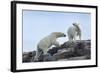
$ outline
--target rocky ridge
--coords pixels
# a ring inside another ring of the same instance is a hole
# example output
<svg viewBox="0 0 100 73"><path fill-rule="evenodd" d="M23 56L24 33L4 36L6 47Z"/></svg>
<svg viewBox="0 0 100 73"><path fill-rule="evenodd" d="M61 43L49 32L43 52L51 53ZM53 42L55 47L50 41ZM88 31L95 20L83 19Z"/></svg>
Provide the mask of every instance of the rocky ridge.
<svg viewBox="0 0 100 73"><path fill-rule="evenodd" d="M44 56L40 58L38 62L51 61L61 61L76 60L82 60L91 59L91 40L78 40L74 41L68 41L63 44L59 47L54 47L48 50L48 54L44 55L42 55ZM34 56L36 55L36 51L33 51L29 52L24 52L23 55L23 61L24 63L29 62L34 62ZM44 61L43 59L44 57Z"/></svg>

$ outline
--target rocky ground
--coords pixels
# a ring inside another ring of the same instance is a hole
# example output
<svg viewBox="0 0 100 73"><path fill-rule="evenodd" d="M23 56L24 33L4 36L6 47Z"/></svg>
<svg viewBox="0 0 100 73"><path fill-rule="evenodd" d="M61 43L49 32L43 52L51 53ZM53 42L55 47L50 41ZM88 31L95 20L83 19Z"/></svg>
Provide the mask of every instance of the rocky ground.
<svg viewBox="0 0 100 73"><path fill-rule="evenodd" d="M38 62L49 61L61 61L76 60L84 60L92 58L91 57L91 41L89 40L78 40L71 42L72 41L68 41L63 44L59 47L54 47L48 50L48 53L50 54L45 55L40 58ZM24 52L23 55L23 60L24 64L26 62L34 62L34 57L36 53L36 51L33 51L29 52ZM44 60L42 59L44 56Z"/></svg>

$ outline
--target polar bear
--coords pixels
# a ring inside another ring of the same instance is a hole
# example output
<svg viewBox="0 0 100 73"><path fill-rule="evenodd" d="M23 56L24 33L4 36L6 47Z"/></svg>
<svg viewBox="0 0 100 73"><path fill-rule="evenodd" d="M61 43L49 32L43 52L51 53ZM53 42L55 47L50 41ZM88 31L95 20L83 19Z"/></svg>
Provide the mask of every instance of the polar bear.
<svg viewBox="0 0 100 73"><path fill-rule="evenodd" d="M60 32L54 32L49 35L45 37L41 40L40 41L38 44L37 48L36 57L35 55L35 60L39 60L37 59L42 55L48 54L47 53L48 50L52 45L59 46L59 42L57 42L57 38L63 37L67 37L66 36L64 33Z"/></svg>
<svg viewBox="0 0 100 73"><path fill-rule="evenodd" d="M69 41L77 40L76 39L77 35L78 36L80 41L81 39L81 29L79 25L79 23L73 23L73 26L69 27L68 31L67 32Z"/></svg>

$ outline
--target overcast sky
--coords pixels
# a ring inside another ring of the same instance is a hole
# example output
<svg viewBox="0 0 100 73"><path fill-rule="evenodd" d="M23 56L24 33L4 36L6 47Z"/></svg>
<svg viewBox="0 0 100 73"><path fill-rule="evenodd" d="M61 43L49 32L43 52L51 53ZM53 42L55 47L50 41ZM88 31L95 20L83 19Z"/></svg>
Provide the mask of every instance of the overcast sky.
<svg viewBox="0 0 100 73"><path fill-rule="evenodd" d="M82 39L85 40L90 39L91 37L91 14L87 13L76 13L72 12L74 13L70 12L57 12L43 11L39 11L23 10L23 50L24 52L36 50L38 42L43 38L48 35L52 32L62 32L66 34L67 36L67 33L68 27L72 26L72 23L75 22L79 22L82 30ZM68 36L65 38L61 38L58 40L60 43L61 44L68 40Z"/></svg>

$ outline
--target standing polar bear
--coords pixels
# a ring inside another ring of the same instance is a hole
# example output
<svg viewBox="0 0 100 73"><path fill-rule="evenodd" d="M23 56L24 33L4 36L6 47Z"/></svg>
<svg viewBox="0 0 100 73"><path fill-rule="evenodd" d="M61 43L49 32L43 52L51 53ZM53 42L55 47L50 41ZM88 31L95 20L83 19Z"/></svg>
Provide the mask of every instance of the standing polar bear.
<svg viewBox="0 0 100 73"><path fill-rule="evenodd" d="M78 36L80 41L81 39L81 29L79 25L79 23L73 23L73 26L69 27L68 31L67 32L69 41L77 40L76 39L77 35Z"/></svg>
<svg viewBox="0 0 100 73"><path fill-rule="evenodd" d="M58 46L59 46L59 42L55 41L58 39L56 38L65 37L67 36L63 33L61 32L54 32L52 33L41 40L40 41L38 44L37 48L36 57L35 55L35 60L38 60L41 55L47 54L48 49L53 45Z"/></svg>

